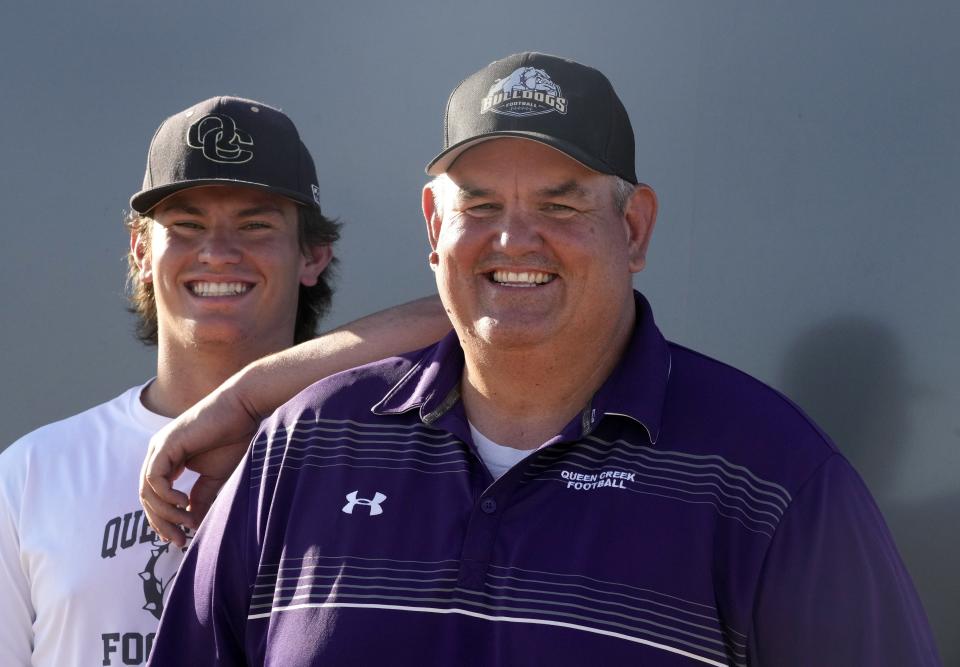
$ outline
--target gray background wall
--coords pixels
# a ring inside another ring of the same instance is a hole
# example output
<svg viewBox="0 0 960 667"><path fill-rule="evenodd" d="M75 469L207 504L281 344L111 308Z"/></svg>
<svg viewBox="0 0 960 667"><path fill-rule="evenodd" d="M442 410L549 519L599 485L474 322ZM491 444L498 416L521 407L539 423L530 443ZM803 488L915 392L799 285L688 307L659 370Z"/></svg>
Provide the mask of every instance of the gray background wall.
<svg viewBox="0 0 960 667"><path fill-rule="evenodd" d="M960 6L956 2L691 0L421 2L273 3L119 2L5 3L0 22L0 235L0 392L0 442L6 443L41 424L111 397L151 374L153 352L134 343L123 297L125 238L120 222L128 195L139 187L148 140L160 119L212 94L241 94L283 107L297 122L317 158L326 210L345 219L340 286L328 326L434 290L419 207L422 167L439 146L445 96L462 77L498 57L528 48L565 55L593 65L610 75L630 112L638 135L638 174L657 189L662 207L647 270L637 278L667 336L740 367L791 395L829 431L866 478L886 514L935 626L946 664L960 665L960 639L953 631L960 617L960 354L958 183L960 179Z"/></svg>

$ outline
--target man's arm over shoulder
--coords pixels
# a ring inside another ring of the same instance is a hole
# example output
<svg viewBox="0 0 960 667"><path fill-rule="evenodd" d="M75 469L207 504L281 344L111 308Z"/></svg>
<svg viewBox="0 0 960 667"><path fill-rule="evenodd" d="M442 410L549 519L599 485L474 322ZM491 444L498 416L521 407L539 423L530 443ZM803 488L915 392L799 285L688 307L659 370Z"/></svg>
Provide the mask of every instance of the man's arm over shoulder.
<svg viewBox="0 0 960 667"><path fill-rule="evenodd" d="M306 342L252 363L239 374L228 390L233 395L224 397L240 404L255 425L304 388L323 378L354 367L421 348L437 341L452 328L438 296L423 298L363 317Z"/></svg>
<svg viewBox="0 0 960 667"><path fill-rule="evenodd" d="M779 525L764 562L755 602L751 643L752 665L790 667L816 664L825 667L847 667L851 665L932 667L941 665L931 631L918 596L881 515L863 481L843 457L835 454L826 460L795 495Z"/></svg>
<svg viewBox="0 0 960 667"><path fill-rule="evenodd" d="M152 439L141 473L140 494L148 519L159 535L180 545L185 544L185 535L178 525L197 528L219 488L237 464L260 420L304 388L320 379L353 367L422 347L438 340L451 329L439 297L426 297L357 320L312 340L252 363L162 430ZM187 464L201 474L189 497L173 489L172 483Z"/></svg>

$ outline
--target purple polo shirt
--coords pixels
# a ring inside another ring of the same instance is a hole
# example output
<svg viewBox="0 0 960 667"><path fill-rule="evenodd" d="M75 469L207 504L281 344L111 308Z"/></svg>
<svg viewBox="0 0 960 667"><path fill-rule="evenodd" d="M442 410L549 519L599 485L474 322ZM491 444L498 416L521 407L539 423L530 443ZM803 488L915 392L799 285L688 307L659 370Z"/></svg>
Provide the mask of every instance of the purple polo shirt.
<svg viewBox="0 0 960 667"><path fill-rule="evenodd" d="M475 452L459 393L463 356L454 334L425 350L345 372L311 386L265 421L240 469L228 483L192 544L164 613L150 664L375 665L640 665L651 667L726 665L871 667L940 664L924 612L880 514L859 477L820 430L786 398L737 370L662 339L645 298L637 294L637 324L623 359L583 411L545 445L494 482Z"/></svg>

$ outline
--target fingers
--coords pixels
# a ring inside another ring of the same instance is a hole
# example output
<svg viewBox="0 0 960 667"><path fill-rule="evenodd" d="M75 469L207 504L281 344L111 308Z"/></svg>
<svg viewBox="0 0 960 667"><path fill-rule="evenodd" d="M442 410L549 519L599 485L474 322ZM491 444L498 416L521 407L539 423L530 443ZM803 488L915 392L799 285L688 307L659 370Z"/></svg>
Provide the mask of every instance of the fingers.
<svg viewBox="0 0 960 667"><path fill-rule="evenodd" d="M180 494L184 499L183 504L179 506L166 502L155 493L149 484L141 488L140 500L150 524L159 537L165 540L170 541L181 547L185 546L187 537L181 525L195 530L198 522L183 508L186 504L186 496Z"/></svg>
<svg viewBox="0 0 960 667"><path fill-rule="evenodd" d="M142 488L141 501L150 524L160 537L182 548L186 543L187 535L184 527L195 532L206 515L224 482L223 478L215 478L201 475L194 484L190 492L189 502L186 495L174 489L172 495L177 495L177 503L171 503L157 494L151 484L147 484Z"/></svg>
<svg viewBox="0 0 960 667"><path fill-rule="evenodd" d="M184 493L176 489L172 485L172 481L171 476L167 473L160 473L147 470L143 476L141 482L141 496L147 488L159 501L168 505L175 506L186 507L189 502L188 496Z"/></svg>
<svg viewBox="0 0 960 667"><path fill-rule="evenodd" d="M182 548L186 543L186 534L180 525L195 528L192 518L183 508L188 505L188 499L186 495L172 487L172 481L180 474L180 469L173 466L169 458L157 450L152 441L146 458L141 469L139 494L148 521L158 536Z"/></svg>
<svg viewBox="0 0 960 667"><path fill-rule="evenodd" d="M227 444L216 441L222 423L209 408L201 409L201 404L213 403L209 396L156 433L151 439L140 475L140 496L148 521L160 537L183 546L187 538L184 528L196 530L216 496L223 483L235 467L245 450L245 445L221 446ZM173 487L173 483L183 471L188 459L200 476L189 496ZM207 417L201 417L206 409Z"/></svg>
<svg viewBox="0 0 960 667"><path fill-rule="evenodd" d="M177 478L182 470L182 465L175 465L163 447L157 446L158 433L151 440L146 457L140 471L139 490L140 499L149 522L158 536L182 547L186 542L186 535L180 526L195 527L192 518L183 508L188 505L188 497L183 493L172 487L173 480Z"/></svg>

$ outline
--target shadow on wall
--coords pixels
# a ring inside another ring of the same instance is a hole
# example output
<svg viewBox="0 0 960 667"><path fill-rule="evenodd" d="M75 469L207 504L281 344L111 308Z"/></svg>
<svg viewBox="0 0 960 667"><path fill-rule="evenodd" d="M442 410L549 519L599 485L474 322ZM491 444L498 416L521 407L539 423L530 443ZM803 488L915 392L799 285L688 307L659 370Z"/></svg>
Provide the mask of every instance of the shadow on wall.
<svg viewBox="0 0 960 667"><path fill-rule="evenodd" d="M960 559L960 495L915 502L898 500L895 487L900 467L907 463L906 451L913 449L915 455L923 455L923 443L911 441L910 404L924 393L905 365L903 348L891 330L882 323L855 316L844 316L824 321L797 338L786 355L780 387L825 430L862 475L881 507L929 615L945 665L960 665L960 638L955 631L960 614L960 575L955 566Z"/></svg>

